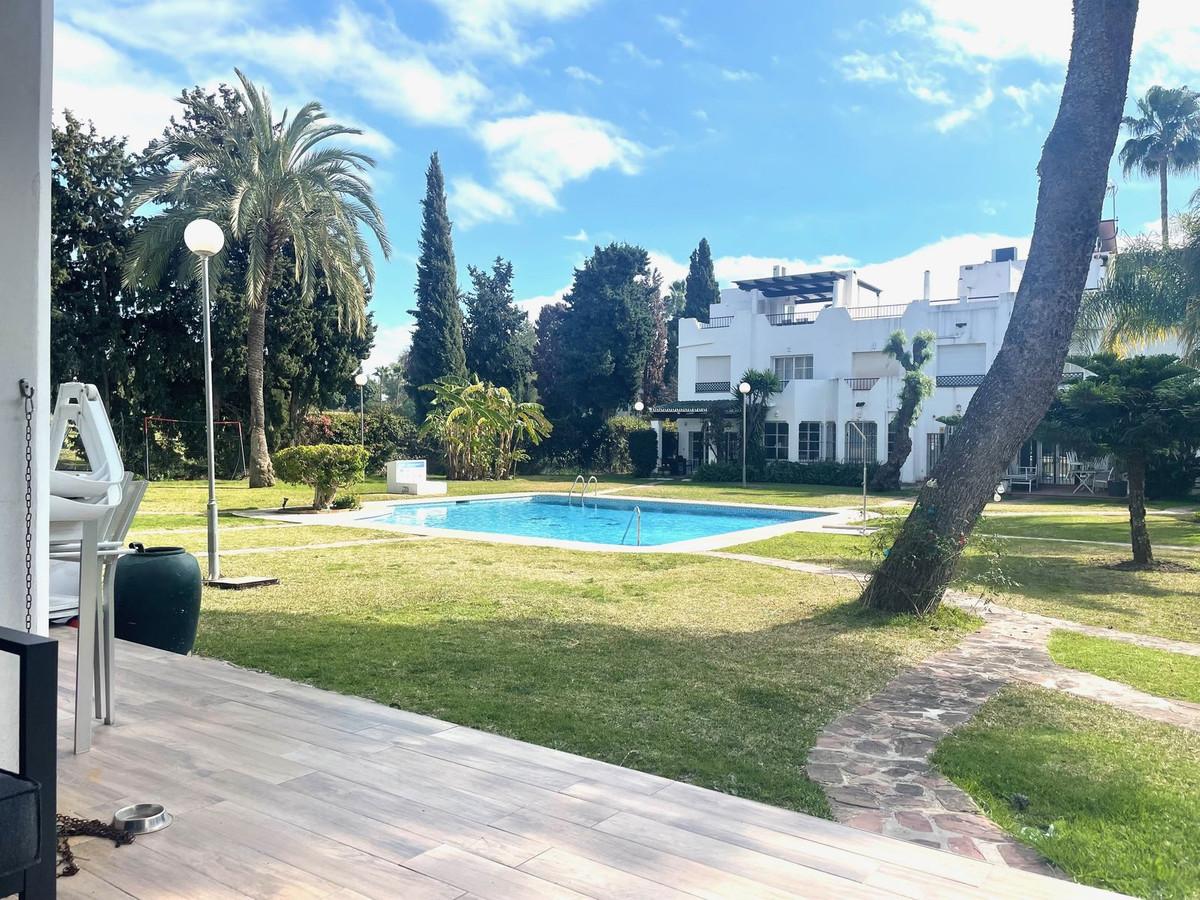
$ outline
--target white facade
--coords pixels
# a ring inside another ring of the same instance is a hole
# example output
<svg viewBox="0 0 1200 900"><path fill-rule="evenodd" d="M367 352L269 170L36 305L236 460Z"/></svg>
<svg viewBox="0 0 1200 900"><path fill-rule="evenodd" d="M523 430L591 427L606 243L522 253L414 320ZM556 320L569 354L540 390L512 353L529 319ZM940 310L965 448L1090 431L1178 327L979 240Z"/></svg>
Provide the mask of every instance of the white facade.
<svg viewBox="0 0 1200 900"><path fill-rule="evenodd" d="M999 250L989 262L960 266L959 297L946 300L921 299L889 305L875 288L860 281L853 270L756 279L721 292L721 302L710 308L708 324L686 318L679 324L679 405L726 399L746 369L772 369L786 382L783 391L772 398L768 415L768 445L775 458L797 461L824 459L859 462L857 431L846 423L859 418L867 435L867 457L881 461L886 458L888 425L897 408L903 373L899 364L881 352L891 333L901 328L909 338L924 329L938 336L933 359L924 369L938 384L933 395L924 403L913 430L913 450L901 473L908 483L925 478L933 464L946 427L935 419L963 413L999 350L1008 325L1024 265L1012 250ZM679 454L696 463L702 455L703 411L678 418ZM1088 289L1098 287L1104 275L1108 254L1095 253L1089 274ZM875 435L873 452L870 443L872 427Z"/></svg>

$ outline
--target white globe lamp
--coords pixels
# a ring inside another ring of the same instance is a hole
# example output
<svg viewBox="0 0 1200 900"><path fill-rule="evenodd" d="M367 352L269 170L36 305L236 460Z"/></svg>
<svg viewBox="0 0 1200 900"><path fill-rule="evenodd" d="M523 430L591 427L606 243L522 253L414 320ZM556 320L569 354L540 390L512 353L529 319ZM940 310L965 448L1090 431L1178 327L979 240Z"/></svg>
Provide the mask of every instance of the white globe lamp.
<svg viewBox="0 0 1200 900"><path fill-rule="evenodd" d="M211 257L220 252L224 245L224 235L222 229L214 222L208 219L199 218L194 220L187 225L184 232L184 242L190 251L203 259Z"/></svg>

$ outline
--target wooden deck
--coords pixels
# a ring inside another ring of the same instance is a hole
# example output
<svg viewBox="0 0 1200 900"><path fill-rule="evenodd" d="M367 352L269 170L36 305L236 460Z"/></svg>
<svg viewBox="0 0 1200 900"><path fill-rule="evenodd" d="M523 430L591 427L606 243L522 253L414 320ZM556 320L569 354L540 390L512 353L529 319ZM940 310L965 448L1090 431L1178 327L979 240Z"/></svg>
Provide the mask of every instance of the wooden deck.
<svg viewBox="0 0 1200 900"><path fill-rule="evenodd" d="M60 812L107 819L117 807L132 802L162 802L176 818L170 827L119 849L99 839L74 839L81 874L59 882L60 897L274 897L485 898L820 897L1032 897L1099 896L1098 892L854 830L834 823L381 706L205 659L181 657L130 644L119 643L117 726L96 728L93 750L77 758L69 753L75 632L60 628Z"/></svg>

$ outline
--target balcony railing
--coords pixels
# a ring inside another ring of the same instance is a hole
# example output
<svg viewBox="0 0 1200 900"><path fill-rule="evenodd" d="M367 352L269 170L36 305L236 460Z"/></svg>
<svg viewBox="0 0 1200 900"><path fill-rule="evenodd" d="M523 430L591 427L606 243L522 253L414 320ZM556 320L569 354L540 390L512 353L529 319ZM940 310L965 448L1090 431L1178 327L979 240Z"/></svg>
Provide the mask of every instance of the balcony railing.
<svg viewBox="0 0 1200 900"><path fill-rule="evenodd" d="M725 316L723 317L716 317L711 319L707 322L700 323L700 329L721 328L730 327L736 316Z"/></svg>
<svg viewBox="0 0 1200 900"><path fill-rule="evenodd" d="M775 326L783 326L807 324L811 324L816 321L818 314L815 310L807 312L797 312L773 314L768 314L766 317L770 325Z"/></svg>
<svg viewBox="0 0 1200 900"><path fill-rule="evenodd" d="M981 385L985 377L983 374L977 375L940 375L936 377L936 386L941 387L977 387Z"/></svg>
<svg viewBox="0 0 1200 900"><path fill-rule="evenodd" d="M847 309L852 319L895 318L901 317L907 307L906 303L905 304L883 305L860 307L848 307Z"/></svg>
<svg viewBox="0 0 1200 900"><path fill-rule="evenodd" d="M695 393L729 393L731 389L731 383L727 381L720 382L716 381L710 382L697 382L695 385Z"/></svg>
<svg viewBox="0 0 1200 900"><path fill-rule="evenodd" d="M871 377L869 378L851 378L845 379L848 385L852 391L870 391L880 379L877 377Z"/></svg>

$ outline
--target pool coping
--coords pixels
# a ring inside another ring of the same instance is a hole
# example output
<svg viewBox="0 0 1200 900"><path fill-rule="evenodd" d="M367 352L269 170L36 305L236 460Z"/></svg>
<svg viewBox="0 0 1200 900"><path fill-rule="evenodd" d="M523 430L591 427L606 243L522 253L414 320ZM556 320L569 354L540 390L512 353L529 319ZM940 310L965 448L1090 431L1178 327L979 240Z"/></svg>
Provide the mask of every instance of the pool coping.
<svg viewBox="0 0 1200 900"><path fill-rule="evenodd" d="M672 505L703 506L816 514L810 518L733 531L706 537L649 546L618 545L477 531L424 527L375 521L394 506L487 500L516 499L541 495L568 496L566 491L525 491L468 495L457 497L406 497L399 495L387 500L367 501L360 509L319 514L266 510L244 511L238 514L248 517L307 525L362 528L427 537L597 552L634 553L694 553L725 548L800 531L823 532L829 527L843 528L858 521L858 511L834 506L823 508L650 497L608 491L601 495L605 499L652 502Z"/></svg>

